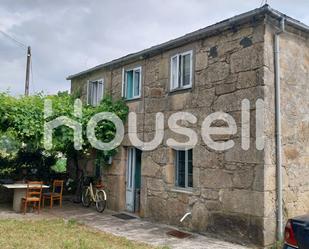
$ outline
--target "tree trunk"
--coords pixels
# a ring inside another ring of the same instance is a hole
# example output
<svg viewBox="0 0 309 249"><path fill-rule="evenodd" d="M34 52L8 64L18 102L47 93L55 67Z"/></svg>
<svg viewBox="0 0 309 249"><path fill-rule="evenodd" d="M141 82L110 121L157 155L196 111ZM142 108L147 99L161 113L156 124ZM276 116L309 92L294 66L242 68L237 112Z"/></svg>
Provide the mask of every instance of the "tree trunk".
<svg viewBox="0 0 309 249"><path fill-rule="evenodd" d="M83 181L83 170L80 170L79 167L79 157L77 152L74 152L73 159L74 159L74 163L76 167L76 172L75 176L76 178L75 180L77 185L75 195L73 201L73 202L78 203L82 202L81 201L81 197Z"/></svg>

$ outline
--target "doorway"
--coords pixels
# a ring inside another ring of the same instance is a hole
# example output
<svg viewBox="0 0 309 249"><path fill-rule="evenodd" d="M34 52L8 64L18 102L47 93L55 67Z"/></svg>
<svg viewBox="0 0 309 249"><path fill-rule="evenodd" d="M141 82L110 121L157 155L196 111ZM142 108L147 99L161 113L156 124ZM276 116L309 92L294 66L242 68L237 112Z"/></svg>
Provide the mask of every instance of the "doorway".
<svg viewBox="0 0 309 249"><path fill-rule="evenodd" d="M140 209L140 199L141 177L141 157L142 151L134 147L129 147L127 151L126 177L126 210L130 212L138 213Z"/></svg>

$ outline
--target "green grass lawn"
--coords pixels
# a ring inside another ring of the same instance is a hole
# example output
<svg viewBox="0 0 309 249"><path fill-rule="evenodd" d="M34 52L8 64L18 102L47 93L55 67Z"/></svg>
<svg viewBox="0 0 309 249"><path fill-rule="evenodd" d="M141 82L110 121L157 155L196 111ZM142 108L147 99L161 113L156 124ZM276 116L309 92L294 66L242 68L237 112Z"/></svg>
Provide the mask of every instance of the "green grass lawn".
<svg viewBox="0 0 309 249"><path fill-rule="evenodd" d="M112 249L126 248L131 249L139 249L154 248L152 246L130 241L124 238L115 236L95 230L83 225L78 224L73 220L65 221L60 219L52 220L12 220L7 219L5 220L0 220L0 248L3 249L19 248L26 249L72 249L97 249L101 248Z"/></svg>

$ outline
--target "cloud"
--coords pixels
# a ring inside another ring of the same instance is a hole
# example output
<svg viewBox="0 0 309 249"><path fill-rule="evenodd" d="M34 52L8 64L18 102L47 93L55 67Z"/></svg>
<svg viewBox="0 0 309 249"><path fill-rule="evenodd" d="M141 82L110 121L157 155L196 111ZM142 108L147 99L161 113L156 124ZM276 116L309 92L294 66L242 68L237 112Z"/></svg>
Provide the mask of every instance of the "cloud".
<svg viewBox="0 0 309 249"><path fill-rule="evenodd" d="M91 1L75 0L60 1L36 0L19 1L1 0L0 19L0 29L8 33L23 43L31 45L33 57L33 80L30 87L31 92L36 91L43 91L49 93L54 93L60 90L69 90L71 84L64 79L70 74L76 73L96 65L177 37L187 33L249 10L260 7L261 1L231 0L195 0L191 1L183 0L133 0L129 1L111 0L95 0ZM9 40L0 34L0 92L10 87L12 94L22 94L24 86L26 52ZM297 3L286 0L274 0L271 6L287 14L300 20L309 23L309 15L306 11L309 7L309 1L297 1Z"/></svg>

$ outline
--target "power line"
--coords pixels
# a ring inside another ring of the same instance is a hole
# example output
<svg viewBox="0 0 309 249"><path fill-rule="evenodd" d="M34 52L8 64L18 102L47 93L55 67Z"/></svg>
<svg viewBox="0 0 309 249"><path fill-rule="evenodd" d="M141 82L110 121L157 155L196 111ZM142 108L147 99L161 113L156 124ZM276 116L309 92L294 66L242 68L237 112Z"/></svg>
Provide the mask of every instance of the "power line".
<svg viewBox="0 0 309 249"><path fill-rule="evenodd" d="M31 80L33 84L33 72L32 68L31 51L31 47L19 41L10 35L5 32L1 30L0 29L0 33L12 41L16 43L15 44L24 50L27 49L27 56L26 71L25 88L25 96L28 96L29 94L29 79L31 76Z"/></svg>
<svg viewBox="0 0 309 249"><path fill-rule="evenodd" d="M261 7L266 4L268 4L268 0L262 0L261 3L260 7Z"/></svg>
<svg viewBox="0 0 309 249"><path fill-rule="evenodd" d="M1 30L0 29L0 33L1 33L6 37L12 41L16 43L16 45L17 45L22 48L25 49L27 49L27 45L26 45L23 43L12 37L12 36Z"/></svg>

